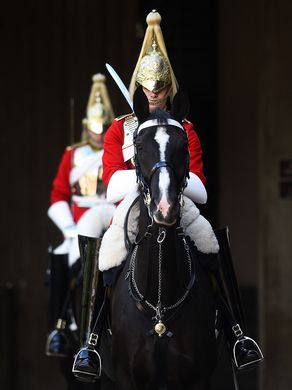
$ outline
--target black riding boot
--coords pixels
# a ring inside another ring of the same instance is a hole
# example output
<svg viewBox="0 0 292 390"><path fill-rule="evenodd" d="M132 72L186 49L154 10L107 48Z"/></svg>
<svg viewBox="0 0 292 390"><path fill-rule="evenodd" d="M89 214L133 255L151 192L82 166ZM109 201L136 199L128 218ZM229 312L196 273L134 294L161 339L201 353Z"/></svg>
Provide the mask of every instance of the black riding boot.
<svg viewBox="0 0 292 390"><path fill-rule="evenodd" d="M240 293L233 265L230 248L228 232L228 228L224 228L219 230L215 231L220 248L219 253L219 269L214 272L219 292L219 307L223 317L222 321L226 338L234 365L239 370L253 367L258 363L263 360L263 355L258 345L253 339L248 336L244 313L242 305Z"/></svg>
<svg viewBox="0 0 292 390"><path fill-rule="evenodd" d="M104 319L104 290L102 276L98 269L98 255L101 239L82 236L79 235L79 244L82 266L83 264L83 282L82 293L81 314L80 337L80 343L81 347L76 354L73 365L72 372L77 379L83 382L93 383L101 376L101 358L98 352L99 338Z"/></svg>
<svg viewBox="0 0 292 390"><path fill-rule="evenodd" d="M50 329L54 329L48 334L46 345L46 355L56 357L63 357L68 356L74 340L73 334L69 330L68 326L71 321L72 311L69 310L72 292L76 283L76 278L75 271L70 270L68 264L68 254L55 254L51 251L50 256L50 278L49 276L50 282L49 286L50 290L49 298L50 308Z"/></svg>

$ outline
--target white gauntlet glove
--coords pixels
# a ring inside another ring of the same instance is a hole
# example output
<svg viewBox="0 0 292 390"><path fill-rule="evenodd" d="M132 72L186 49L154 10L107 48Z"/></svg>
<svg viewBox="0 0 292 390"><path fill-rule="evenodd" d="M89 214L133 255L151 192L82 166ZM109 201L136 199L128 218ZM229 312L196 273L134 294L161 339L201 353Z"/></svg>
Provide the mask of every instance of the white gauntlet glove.
<svg viewBox="0 0 292 390"><path fill-rule="evenodd" d="M112 175L108 184L106 197L108 202L115 203L125 198L127 194L133 191L137 185L137 178L135 168L130 170L118 170Z"/></svg>
<svg viewBox="0 0 292 390"><path fill-rule="evenodd" d="M183 192L183 194L194 202L200 204L205 204L207 201L207 193L205 187L202 182L198 176L191 172L189 173L190 177L187 181L187 185Z"/></svg>
<svg viewBox="0 0 292 390"><path fill-rule="evenodd" d="M47 214L49 218L53 221L63 234L64 238L73 238L77 236L77 230L69 205L66 201L59 201L52 204L48 210Z"/></svg>

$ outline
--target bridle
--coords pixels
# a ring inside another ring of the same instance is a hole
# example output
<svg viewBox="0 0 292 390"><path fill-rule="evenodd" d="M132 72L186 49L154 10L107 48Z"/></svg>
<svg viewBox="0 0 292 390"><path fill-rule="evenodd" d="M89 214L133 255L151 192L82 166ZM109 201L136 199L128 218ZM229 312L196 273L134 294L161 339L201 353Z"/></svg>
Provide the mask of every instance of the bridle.
<svg viewBox="0 0 292 390"><path fill-rule="evenodd" d="M142 129L146 129L155 126L165 126L169 125L174 126L187 138L186 132L183 126L177 121L171 118L166 118L162 120L160 119L153 119L147 120L140 125L138 125L133 135L134 151L134 160L137 178L137 182L139 186L143 196L145 205L149 208L150 203L151 199L150 190L151 181L155 173L160 169L164 167L171 169L176 179L177 179L177 175L174 168L170 162L165 160L161 160L155 163L151 169L149 175L149 180L147 181L144 176L142 172L138 158L137 143L137 137L139 133ZM182 196L182 193L185 188L187 184L187 178L189 178L189 153L187 153L185 167L183 177L181 181L180 188L178 196L179 200Z"/></svg>
<svg viewBox="0 0 292 390"><path fill-rule="evenodd" d="M152 303L147 300L147 297L143 296L136 282L135 274L137 250L142 240L152 237L152 231L153 219L150 213L150 204L151 200L150 189L151 181L155 173L162 168L170 168L172 171L177 182L178 182L177 174L174 168L170 162L166 160L161 160L155 163L151 169L148 176L148 181L144 176L141 169L138 157L137 142L137 138L140 131L155 126L174 126L187 138L186 132L182 125L177 121L170 118L147 120L137 127L133 135L134 151L134 160L138 184L150 217L151 222L143 236L137 241L134 244L130 259L129 269L125 277L129 284L128 291L136 303L138 309L144 308L142 303L155 312L153 331L161 337L165 330L165 325L162 321L166 311L174 311L171 318L185 301L191 290L195 281L194 263L191 257L191 252L184 235L183 230L180 226L176 228L177 235L182 241L189 274L189 283L184 293L172 305L164 306L161 301L161 294L162 276L161 272L162 258L162 247L167 231L163 228L159 228L159 233L157 238L158 250L159 251L158 258L159 271L158 272L158 298L157 303ZM180 182L178 198L182 204L182 195L183 191L186 186L189 175L189 154L187 154L185 164L183 176Z"/></svg>

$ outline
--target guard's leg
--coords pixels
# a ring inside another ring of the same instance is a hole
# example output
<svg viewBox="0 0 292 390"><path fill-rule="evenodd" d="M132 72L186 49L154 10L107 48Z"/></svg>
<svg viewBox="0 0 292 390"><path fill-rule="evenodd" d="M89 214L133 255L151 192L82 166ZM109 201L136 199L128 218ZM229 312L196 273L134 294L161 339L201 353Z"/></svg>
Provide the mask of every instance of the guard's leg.
<svg viewBox="0 0 292 390"><path fill-rule="evenodd" d="M98 269L98 255L101 239L88 237L79 235L79 241L81 260L83 267L83 278L82 295L81 312L80 335L80 343L81 347L76 354L73 365L72 372L78 380L85 382L94 382L101 374L101 358L98 352L99 339L104 319L104 303L103 299L104 293L103 283L101 275Z"/></svg>
<svg viewBox="0 0 292 390"><path fill-rule="evenodd" d="M67 309L69 305L71 291L68 261L68 254L55 254L51 251L50 256L50 265L49 269L50 275L49 291L50 319L50 329L52 329L47 338L46 347L46 353L48 356L63 357L67 356L70 345L68 336L66 332L67 322Z"/></svg>
<svg viewBox="0 0 292 390"><path fill-rule="evenodd" d="M56 254L51 251L50 256L49 298L50 312L50 329L52 329L47 337L46 348L46 355L50 356L61 357L67 356L74 340L73 334L71 334L70 329L71 324L74 320L74 316L72 311L71 304L72 293L75 289L76 284L79 271L78 262L73 268L68 266L68 254Z"/></svg>
<svg viewBox="0 0 292 390"><path fill-rule="evenodd" d="M241 298L232 260L229 241L228 228L223 228L215 232L219 243L219 267L214 273L217 283L219 295L219 304L223 317L224 332L226 336L230 351L232 355L232 359L237 369L242 369L251 367L263 360L263 354L255 340L248 336L244 313L242 305Z"/></svg>

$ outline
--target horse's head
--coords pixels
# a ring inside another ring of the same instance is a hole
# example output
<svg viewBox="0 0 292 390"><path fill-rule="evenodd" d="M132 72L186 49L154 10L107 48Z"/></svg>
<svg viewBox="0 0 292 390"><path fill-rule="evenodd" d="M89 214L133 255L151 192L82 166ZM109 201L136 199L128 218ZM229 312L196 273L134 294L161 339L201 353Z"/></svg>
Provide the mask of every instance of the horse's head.
<svg viewBox="0 0 292 390"><path fill-rule="evenodd" d="M188 141L186 133L181 123L187 114L189 105L185 96L179 91L173 101L171 112L169 113L159 109L150 113L147 99L141 87L135 91L134 100L134 112L138 119L138 127L134 135L135 155L135 163L139 185L143 195L150 214L156 223L168 226L175 224L180 211L180 201L182 192L186 184L186 179L188 175L189 162Z"/></svg>

